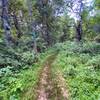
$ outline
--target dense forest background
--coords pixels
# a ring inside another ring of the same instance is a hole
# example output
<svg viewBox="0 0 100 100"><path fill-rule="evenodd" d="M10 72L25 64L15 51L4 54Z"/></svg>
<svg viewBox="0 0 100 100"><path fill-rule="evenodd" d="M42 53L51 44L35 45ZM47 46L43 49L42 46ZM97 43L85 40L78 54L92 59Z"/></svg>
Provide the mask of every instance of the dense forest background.
<svg viewBox="0 0 100 100"><path fill-rule="evenodd" d="M46 60L51 61L50 59L56 58L52 64L53 68L51 72L52 76L60 76L54 72L60 72L66 82L70 96L69 95L70 100L100 100L100 1L98 0L0 0L0 100L43 100L41 99L35 99L38 98L36 94L34 95L36 89L37 88L33 89L37 84L39 80L39 74L43 68L43 64ZM65 99L61 99L49 99L52 100L67 100ZM53 56L48 58L51 54L55 54ZM55 90L51 90L54 91L54 97L55 95Z"/></svg>

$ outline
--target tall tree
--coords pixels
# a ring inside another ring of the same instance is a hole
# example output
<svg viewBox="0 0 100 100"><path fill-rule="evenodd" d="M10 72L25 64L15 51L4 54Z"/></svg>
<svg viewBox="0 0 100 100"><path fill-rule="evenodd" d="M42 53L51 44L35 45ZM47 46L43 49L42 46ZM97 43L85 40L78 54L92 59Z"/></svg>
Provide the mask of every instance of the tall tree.
<svg viewBox="0 0 100 100"><path fill-rule="evenodd" d="M13 12L13 18L15 27L17 31L17 38L21 38L22 34L20 27L20 25L17 17L16 12Z"/></svg>
<svg viewBox="0 0 100 100"><path fill-rule="evenodd" d="M31 25L29 25L31 30L31 32L33 39L33 48L36 55L37 53L37 48L36 35L36 21L34 21L33 16L33 11L32 0L30 0L30 3L29 0L27 0L27 3L29 16L30 20L29 18L30 22L29 24Z"/></svg>
<svg viewBox="0 0 100 100"><path fill-rule="evenodd" d="M9 46L12 41L11 30L10 32L11 29L9 20L8 9L8 2L10 1L6 0L2 0L2 22L5 33L5 41L7 46Z"/></svg>
<svg viewBox="0 0 100 100"><path fill-rule="evenodd" d="M77 41L81 41L82 37L82 32L83 34L82 27L82 22L83 24L82 19L82 14L84 7L83 8L84 4L84 2L83 4L84 0L75 0L77 1L72 0L72 1L67 0L65 1L66 3L66 7L68 8L69 14L73 14L74 19L75 17L76 22L75 26L76 32L76 39Z"/></svg>
<svg viewBox="0 0 100 100"><path fill-rule="evenodd" d="M11 0L10 0L9 5L9 10L10 14L13 18L14 23L16 30L16 34L18 38L21 38L22 34L20 27L20 24L18 18L19 13L18 12L23 9L23 5L22 1L18 0L17 1Z"/></svg>
<svg viewBox="0 0 100 100"><path fill-rule="evenodd" d="M42 31L43 29L42 33L43 31L43 37L47 45L47 46L51 45L51 41L52 43L51 38L50 30L51 32L50 28L50 24L53 20L52 19L52 7L50 5L49 0L38 0L37 3L37 7L41 17Z"/></svg>

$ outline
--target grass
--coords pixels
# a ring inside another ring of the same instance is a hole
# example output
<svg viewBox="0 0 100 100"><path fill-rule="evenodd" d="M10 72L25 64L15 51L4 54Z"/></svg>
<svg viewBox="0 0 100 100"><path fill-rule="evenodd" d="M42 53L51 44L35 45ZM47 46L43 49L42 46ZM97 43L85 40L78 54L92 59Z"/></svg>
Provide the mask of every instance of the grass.
<svg viewBox="0 0 100 100"><path fill-rule="evenodd" d="M6 84L5 88L6 86L6 88L0 92L0 97L4 99L2 100L20 100L20 94L22 94L22 92L26 90L30 87L33 86L33 88L36 83L38 78L38 74L37 76L38 72L39 68L40 68L38 64L34 66L32 66L32 68L25 70L24 70L17 74L13 74L12 76L7 76L2 78L3 82L5 79Z"/></svg>
<svg viewBox="0 0 100 100"><path fill-rule="evenodd" d="M42 66L42 65L47 57L50 53L49 50L47 54L47 52L45 53L41 53L39 56L39 61L30 66L22 67L25 69L22 69L19 71L14 72L10 70L10 67L4 68L1 72L1 74L3 74L0 79L0 100L29 100L29 99L33 100L34 99L36 95L33 93L36 91L34 91L38 81L39 77L39 71L41 70Z"/></svg>
<svg viewBox="0 0 100 100"><path fill-rule="evenodd" d="M25 66L19 71L11 71L9 65L7 68L3 68L2 71L0 69L0 100L35 100L36 93L35 95L35 88L37 84L37 82L39 78L39 72L42 68L42 66L45 60L50 54L55 52L56 51L58 52L59 50L59 53L55 60L53 64L54 68L54 72L57 69L62 72L62 74L65 80L70 93L71 100L99 100L100 98L100 44L98 43L93 42L89 42L81 44L78 44L74 42L66 41L68 42L63 43L59 43L57 44L52 48L46 52L40 54L40 59L38 62L31 66Z"/></svg>
<svg viewBox="0 0 100 100"><path fill-rule="evenodd" d="M57 69L61 70L66 81L66 84L68 84L71 97L71 100L99 100L100 98L100 44L94 43L85 43L81 45L82 44L77 44L74 42L68 42L64 43L56 44L57 49L59 50L59 54L57 58L54 63L54 67L55 65Z"/></svg>

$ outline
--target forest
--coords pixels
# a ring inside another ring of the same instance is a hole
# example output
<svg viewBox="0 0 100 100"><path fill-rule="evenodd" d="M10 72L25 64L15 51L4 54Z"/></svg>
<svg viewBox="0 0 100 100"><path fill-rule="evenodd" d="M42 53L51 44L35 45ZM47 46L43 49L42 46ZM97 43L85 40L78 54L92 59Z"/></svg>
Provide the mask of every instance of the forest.
<svg viewBox="0 0 100 100"><path fill-rule="evenodd" d="M0 0L0 100L100 100L100 0Z"/></svg>

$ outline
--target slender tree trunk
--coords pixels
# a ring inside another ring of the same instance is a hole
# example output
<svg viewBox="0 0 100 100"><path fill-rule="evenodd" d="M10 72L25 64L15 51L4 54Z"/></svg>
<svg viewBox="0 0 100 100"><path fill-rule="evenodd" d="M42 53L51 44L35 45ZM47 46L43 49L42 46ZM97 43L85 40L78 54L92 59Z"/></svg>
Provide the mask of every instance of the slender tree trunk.
<svg viewBox="0 0 100 100"><path fill-rule="evenodd" d="M10 45L12 41L12 38L10 30L11 30L10 25L8 13L8 0L2 0L2 23L5 33L4 31L5 35L5 41L7 46L11 46Z"/></svg>
<svg viewBox="0 0 100 100"><path fill-rule="evenodd" d="M47 44L48 47L50 44L50 38L48 29L47 22L47 18L45 14L43 16L43 35L44 39Z"/></svg>
<svg viewBox="0 0 100 100"><path fill-rule="evenodd" d="M36 55L37 55L37 48L36 35L36 25L34 25L34 22L32 16L32 6L31 2L28 1L30 0L27 0L28 9L29 11L30 23L30 28L33 35L33 48Z"/></svg>
<svg viewBox="0 0 100 100"><path fill-rule="evenodd" d="M45 42L46 42L46 46L49 46L51 44L50 40L51 42L50 30L49 32L48 21L48 11L47 7L49 6L48 2L50 1L48 0L37 0L37 7L40 14L42 18L41 17L42 31L42 36Z"/></svg>
<svg viewBox="0 0 100 100"><path fill-rule="evenodd" d="M82 39L82 26L81 21L79 21L78 26L76 28L76 39L77 41L81 41Z"/></svg>
<svg viewBox="0 0 100 100"><path fill-rule="evenodd" d="M21 38L22 32L21 32L19 23L15 12L13 12L13 18L15 27L17 31L17 37L20 38Z"/></svg>
<svg viewBox="0 0 100 100"><path fill-rule="evenodd" d="M43 26L44 36L43 35L45 42L46 40L47 46L50 46L51 42L51 38L48 25L48 13L47 8L49 5L48 4L48 0L42 0L42 7L44 11L43 10L42 16L43 20L42 18L43 22Z"/></svg>
<svg viewBox="0 0 100 100"><path fill-rule="evenodd" d="M81 0L79 0L80 4L79 15L79 19L78 24L76 28L76 34L77 32L76 37L77 41L81 41L82 39L82 33L83 35L82 26L82 18L83 6L83 1Z"/></svg>

